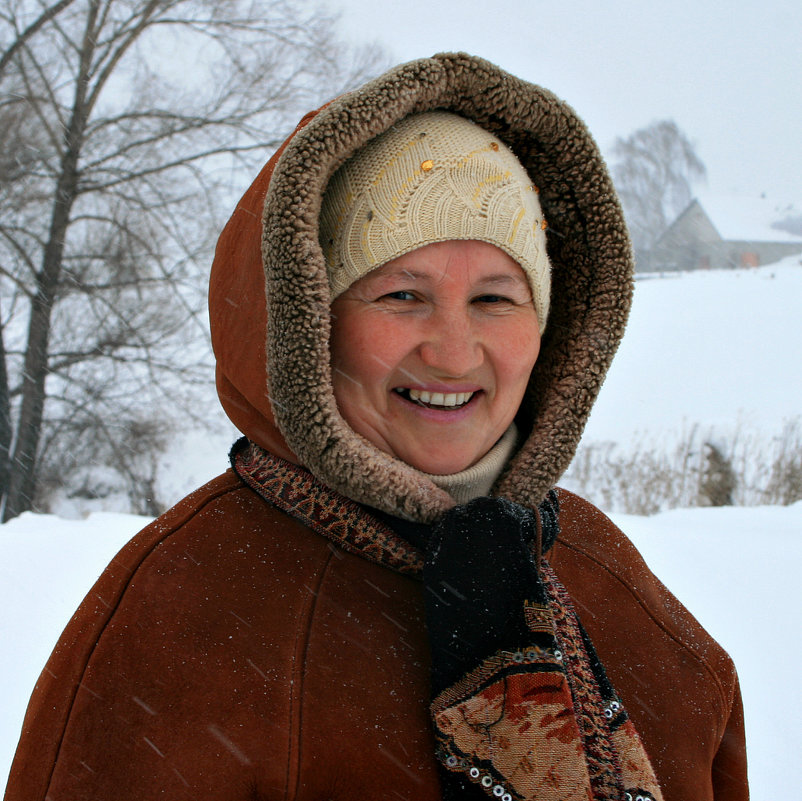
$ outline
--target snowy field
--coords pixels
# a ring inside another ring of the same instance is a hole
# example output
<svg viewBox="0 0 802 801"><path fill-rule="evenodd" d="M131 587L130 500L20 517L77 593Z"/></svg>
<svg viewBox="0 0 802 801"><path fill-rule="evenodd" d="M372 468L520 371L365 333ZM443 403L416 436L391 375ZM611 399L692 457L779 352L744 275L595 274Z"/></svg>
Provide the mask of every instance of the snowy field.
<svg viewBox="0 0 802 801"><path fill-rule="evenodd" d="M797 258L755 270L698 273L638 279L630 326L586 431L585 441L629 442L645 435L666 443L696 425L724 434L745 429L773 437L781 431L783 421L802 415L802 337L798 320L802 302L802 267ZM641 550L650 566L733 656L739 671L745 703L753 801L787 797L798 783L792 772L802 751L802 732L796 722L802 711L798 674L802 648L796 616L802 607L802 502L792 506L710 509L678 509L651 517L612 516ZM0 527L0 755L0 783L4 784L30 692L63 626L108 561L147 520L124 514L96 513L82 520L27 514ZM159 494L174 501L226 467L225 453L234 436L227 432L218 438L202 435L186 438L166 458ZM73 506L63 512L78 517L84 510Z"/></svg>
<svg viewBox="0 0 802 801"><path fill-rule="evenodd" d="M802 309L802 264L798 255L769 266L753 269L665 274L659 277L638 277L628 328L585 430L584 441L614 441L625 445L640 436L671 441L694 425L722 434L760 431L769 435L780 434L782 421L802 415L802 327L798 318Z"/></svg>

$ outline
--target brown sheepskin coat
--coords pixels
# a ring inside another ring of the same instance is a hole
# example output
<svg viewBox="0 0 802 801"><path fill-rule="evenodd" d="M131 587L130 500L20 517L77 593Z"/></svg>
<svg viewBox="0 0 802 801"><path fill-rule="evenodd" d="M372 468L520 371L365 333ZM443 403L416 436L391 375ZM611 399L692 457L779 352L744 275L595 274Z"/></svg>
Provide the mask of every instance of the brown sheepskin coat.
<svg viewBox="0 0 802 801"><path fill-rule="evenodd" d="M229 471L189 496L134 538L109 565L72 619L43 672L30 703L6 796L7 801L202 799L206 801L400 799L436 801L440 796L428 716L428 656L420 582L340 548L302 521L303 515L282 513ZM631 294L631 255L621 212L596 146L571 109L547 92L466 55L442 55L404 65L309 116L246 193L220 239L212 277L210 304L220 400L246 437L280 457L305 467L327 486L361 504L414 520L430 522L454 502L415 470L380 452L351 431L337 412L328 371L329 297L316 228L321 196L333 171L360 145L409 113L440 107L464 115L490 130L514 150L540 189L553 268L551 315L530 387L517 420L524 441L493 490L527 506L539 503L567 466L625 325ZM549 555L640 734L668 801L743 801L748 797L742 711L735 670L730 659L651 572L626 537L589 503L561 490L561 534ZM302 496L293 500L298 509L315 512ZM337 526L337 510L324 525Z"/></svg>

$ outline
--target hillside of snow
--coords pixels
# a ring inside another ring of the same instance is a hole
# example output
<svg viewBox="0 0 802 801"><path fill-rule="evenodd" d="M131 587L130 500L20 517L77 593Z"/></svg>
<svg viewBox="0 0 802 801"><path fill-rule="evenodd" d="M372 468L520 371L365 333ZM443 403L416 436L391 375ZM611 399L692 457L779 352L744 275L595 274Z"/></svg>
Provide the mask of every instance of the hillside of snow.
<svg viewBox="0 0 802 801"><path fill-rule="evenodd" d="M798 255L766 267L726 271L702 271L638 277L629 325L584 433L584 441L615 441L624 445L647 432L657 438L673 439L696 424L725 434L740 428L774 434L782 429L782 421L802 415L802 261Z"/></svg>

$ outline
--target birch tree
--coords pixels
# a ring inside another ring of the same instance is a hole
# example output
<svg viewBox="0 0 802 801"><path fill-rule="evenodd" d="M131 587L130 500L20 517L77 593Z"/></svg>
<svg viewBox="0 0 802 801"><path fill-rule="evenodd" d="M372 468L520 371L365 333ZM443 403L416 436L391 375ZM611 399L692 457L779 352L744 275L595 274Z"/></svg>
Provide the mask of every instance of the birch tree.
<svg viewBox="0 0 802 801"><path fill-rule="evenodd" d="M706 176L706 169L690 141L673 120L661 120L636 131L626 138L617 138L613 147L612 175L618 193L622 201L633 242L636 250L647 250L692 199L692 185Z"/></svg>
<svg viewBox="0 0 802 801"><path fill-rule="evenodd" d="M204 416L193 404L192 387L211 380L205 318L205 277L214 240L244 183L306 111L377 68L378 54L352 51L334 40L333 20L299 0L60 0L0 0L0 183L0 485L4 521L35 506L54 482L80 481L81 470L96 463L115 473L141 501L139 512L159 511L144 501L152 474L152 453L167 433L170 419L154 405L160 396L169 396L169 406Z"/></svg>

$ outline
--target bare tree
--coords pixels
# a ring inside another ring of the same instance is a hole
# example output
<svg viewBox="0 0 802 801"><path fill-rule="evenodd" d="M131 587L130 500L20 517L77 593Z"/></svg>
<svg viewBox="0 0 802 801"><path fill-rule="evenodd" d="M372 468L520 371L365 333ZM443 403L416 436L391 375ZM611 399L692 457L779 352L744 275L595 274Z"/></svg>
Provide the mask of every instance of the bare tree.
<svg viewBox="0 0 802 801"><path fill-rule="evenodd" d="M613 179L622 203L636 251L647 250L664 231L669 223L687 206L692 197L691 186L706 176L706 169L690 141L673 120L661 120L636 131L628 137L616 139L612 150L615 160L612 166Z"/></svg>
<svg viewBox="0 0 802 801"><path fill-rule="evenodd" d="M192 410L191 385L209 380L202 274L221 221L221 208L231 207L233 177L267 156L304 111L377 67L378 54L354 54L333 40L333 20L299 0L66 0L45 5L41 0L1 0L0 23L0 132L5 133L0 169L0 475L4 520L32 507L46 484L85 472L100 462L133 485L142 480L142 443L158 444L165 433L153 405L160 393Z"/></svg>

